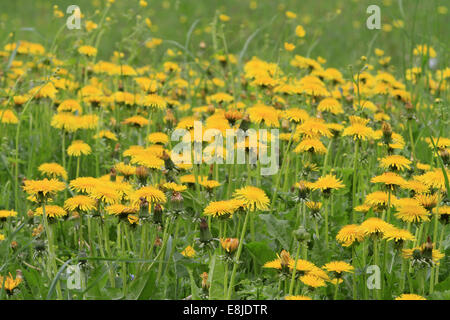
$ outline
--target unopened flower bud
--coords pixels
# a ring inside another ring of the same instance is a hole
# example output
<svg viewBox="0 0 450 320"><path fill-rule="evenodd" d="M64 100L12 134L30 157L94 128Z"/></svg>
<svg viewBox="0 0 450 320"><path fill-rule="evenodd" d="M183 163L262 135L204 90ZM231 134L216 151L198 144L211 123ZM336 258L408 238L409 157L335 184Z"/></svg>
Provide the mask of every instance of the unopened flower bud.
<svg viewBox="0 0 450 320"><path fill-rule="evenodd" d="M225 238L227 239L222 239L220 240L222 248L227 252L230 253L234 252L238 247L239 243L239 239L235 238Z"/></svg>
<svg viewBox="0 0 450 320"><path fill-rule="evenodd" d="M155 204L153 212L153 221L155 224L159 224L162 225L162 208L160 204Z"/></svg>
<svg viewBox="0 0 450 320"><path fill-rule="evenodd" d="M212 236L207 223L206 219L202 218L200 224L200 240L203 244L212 240Z"/></svg>
<svg viewBox="0 0 450 320"><path fill-rule="evenodd" d="M391 143L392 139L392 129L389 123L385 122L383 122L382 126L383 138L385 143L387 144Z"/></svg>
<svg viewBox="0 0 450 320"><path fill-rule="evenodd" d="M429 235L427 238L427 242L426 242L423 250L422 253L423 258L424 258L431 261L432 259L433 244Z"/></svg>
<svg viewBox="0 0 450 320"><path fill-rule="evenodd" d="M19 245L17 241L12 241L10 245L12 246L10 247L14 250L17 249Z"/></svg>
<svg viewBox="0 0 450 320"><path fill-rule="evenodd" d="M182 194L179 192L173 192L171 197L171 201L173 205L174 209L179 210L183 208L183 202L184 200Z"/></svg>
<svg viewBox="0 0 450 320"><path fill-rule="evenodd" d="M148 176L149 175L148 170L146 167L142 166L138 166L136 169L136 175L139 180L141 184L145 184Z"/></svg>
<svg viewBox="0 0 450 320"><path fill-rule="evenodd" d="M450 162L450 154L449 149L442 149L444 150L440 150L440 152L439 152L444 164L445 165L447 166Z"/></svg>
<svg viewBox="0 0 450 320"><path fill-rule="evenodd" d="M114 182L116 181L117 173L115 168L113 166L110 170L110 181Z"/></svg>
<svg viewBox="0 0 450 320"><path fill-rule="evenodd" d="M310 240L311 236L309 232L302 226L296 230L294 231L294 235L297 240L297 241L301 242L305 242Z"/></svg>
<svg viewBox="0 0 450 320"><path fill-rule="evenodd" d="M208 290L210 285L207 281L208 279L208 274L207 272L203 272L201 276L202 280L202 289L204 290Z"/></svg>
<svg viewBox="0 0 450 320"><path fill-rule="evenodd" d="M286 250L282 250L280 255L281 263L282 268L287 267L289 266L290 259L291 261L290 255Z"/></svg>
<svg viewBox="0 0 450 320"><path fill-rule="evenodd" d="M145 197L141 197L140 200L140 209L139 216L140 218L147 217L148 217L149 213L149 204Z"/></svg>
<svg viewBox="0 0 450 320"><path fill-rule="evenodd" d="M162 245L162 241L160 237L158 236L156 236L156 238L154 242L154 246L159 247Z"/></svg>

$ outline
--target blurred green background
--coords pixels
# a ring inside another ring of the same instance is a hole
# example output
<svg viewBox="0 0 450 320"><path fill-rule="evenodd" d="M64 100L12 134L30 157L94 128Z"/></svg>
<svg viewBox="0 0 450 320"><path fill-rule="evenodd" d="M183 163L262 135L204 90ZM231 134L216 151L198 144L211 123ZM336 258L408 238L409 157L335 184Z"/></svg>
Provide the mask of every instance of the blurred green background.
<svg viewBox="0 0 450 320"><path fill-rule="evenodd" d="M373 48L385 49L386 55L392 57L391 64L399 68L410 63L411 46L420 43L431 44L438 53L439 68L448 60L449 30L449 1L445 0L306 0L286 0L282 1L266 0L147 0L147 7L142 7L139 0L115 0L105 15L106 0L63 0L59 1L37 0L2 0L0 6L0 35L3 45L11 41L10 32L14 33L13 38L41 42L48 50L59 30L64 29L58 34L57 43L60 55L69 54L75 40L87 43L94 43L99 40L99 59L109 58L114 50L121 51L141 64L150 64L159 59L167 48L177 49L173 42L165 41L157 50L151 51L143 45L146 40L153 37L176 41L184 46L189 29L196 21L189 47L190 51L196 54L202 41L206 46L202 57L209 58L213 51L211 28L216 13L229 15L230 21L218 23L218 33L223 25L226 42L230 53L239 53L250 36L248 48L245 53L245 59L254 55L276 62L280 59L286 65L290 59L282 59L298 54L315 58L319 55L328 61L327 66L344 68L363 55L373 55ZM67 17L66 8L73 4L78 5L83 15L83 30L68 30L64 28ZM372 4L379 5L383 30L370 30L366 29L367 7ZM87 20L100 24L103 14L108 18L101 27L87 33L84 27ZM303 42L295 36L295 28L300 23L307 31ZM286 40L297 45L295 52L284 52L283 45ZM65 14L60 18L54 16L54 4ZM298 16L293 19L287 19L285 13L288 9ZM144 22L147 17L152 21L152 28L146 27ZM219 39L218 50L224 50L223 41Z"/></svg>

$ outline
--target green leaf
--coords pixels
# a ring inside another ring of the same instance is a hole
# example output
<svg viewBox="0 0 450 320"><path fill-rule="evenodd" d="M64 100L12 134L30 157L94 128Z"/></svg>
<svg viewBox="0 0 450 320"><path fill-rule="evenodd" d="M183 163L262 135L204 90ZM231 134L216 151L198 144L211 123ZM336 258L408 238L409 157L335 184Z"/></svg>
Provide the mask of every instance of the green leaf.
<svg viewBox="0 0 450 320"><path fill-rule="evenodd" d="M200 293L200 291L195 282L193 275L192 270L188 268L188 270L187 268L189 274L191 286L191 299L194 300L200 300L199 291Z"/></svg>
<svg viewBox="0 0 450 320"><path fill-rule="evenodd" d="M266 227L269 234L272 238L278 240L284 248L289 248L289 238L290 232L287 231L290 230L289 221L285 220L280 220L276 219L273 215L269 214L260 214L259 217L266 222Z"/></svg>
<svg viewBox="0 0 450 320"><path fill-rule="evenodd" d="M268 261L276 259L276 253L269 247L267 243L263 242L251 242L247 244L245 244L245 247L256 261L260 264L262 265Z"/></svg>
<svg viewBox="0 0 450 320"><path fill-rule="evenodd" d="M156 288L156 272L153 270L149 270L134 280L132 282L130 286L128 292L127 299L132 300L147 300L151 298L155 298Z"/></svg>
<svg viewBox="0 0 450 320"><path fill-rule="evenodd" d="M442 291L450 289L450 276L443 281L442 281L435 286L435 290L438 291Z"/></svg>
<svg viewBox="0 0 450 320"><path fill-rule="evenodd" d="M224 261L218 258L218 250L216 252L211 260L209 267L208 280L210 284L209 293L209 300L221 300L225 299L224 287L224 283L225 265Z"/></svg>
<svg viewBox="0 0 450 320"><path fill-rule="evenodd" d="M447 291L439 292L435 292L429 296L429 299L432 300L450 300L450 290L445 290Z"/></svg>

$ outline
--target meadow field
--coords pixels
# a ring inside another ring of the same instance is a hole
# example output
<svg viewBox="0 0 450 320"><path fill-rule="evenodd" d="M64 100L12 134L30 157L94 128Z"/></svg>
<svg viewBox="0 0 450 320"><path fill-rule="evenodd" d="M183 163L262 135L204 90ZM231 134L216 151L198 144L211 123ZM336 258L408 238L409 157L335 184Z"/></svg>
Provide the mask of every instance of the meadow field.
<svg viewBox="0 0 450 320"><path fill-rule="evenodd" d="M0 300L232 300L450 300L449 165L450 2L443 0L282 0L278 1L260 0L80 0L76 1L19 0L0 3Z"/></svg>

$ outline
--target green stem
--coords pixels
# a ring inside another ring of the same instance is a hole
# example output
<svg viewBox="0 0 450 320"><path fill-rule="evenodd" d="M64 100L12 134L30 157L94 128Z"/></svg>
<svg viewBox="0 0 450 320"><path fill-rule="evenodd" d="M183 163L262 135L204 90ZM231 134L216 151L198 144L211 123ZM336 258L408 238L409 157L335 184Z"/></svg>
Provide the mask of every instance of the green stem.
<svg viewBox="0 0 450 320"><path fill-rule="evenodd" d="M53 270L48 269L49 273L52 277L56 275L57 271L56 258L54 243L53 233L51 227L49 226L47 214L46 215L45 203L42 203L43 209L43 222L47 237L48 243L48 263ZM59 281L58 281L56 285L57 296L58 300L62 300L62 293Z"/></svg>
<svg viewBox="0 0 450 320"><path fill-rule="evenodd" d="M353 173L352 192L352 204L353 208L357 206L356 195L357 176L358 164L359 141L360 140L356 140L354 148L354 154ZM352 210L351 219L352 223L354 223L355 217L354 210Z"/></svg>
<svg viewBox="0 0 450 320"><path fill-rule="evenodd" d="M300 251L302 243L300 242L299 241L295 257L295 260L293 268L291 280L289 290L289 295L292 295L293 293L293 292L295 281L297 262L299 258Z"/></svg>
<svg viewBox="0 0 450 320"><path fill-rule="evenodd" d="M336 281L337 280L336 282L334 295L333 300L337 300L338 292L339 284L339 280L337 277Z"/></svg>
<svg viewBox="0 0 450 320"><path fill-rule="evenodd" d="M374 241L373 245L374 249L374 261L376 266L380 267L379 256L379 246L378 239L374 239L373 241ZM381 298L380 293L381 293L380 289L375 289L377 299L380 300ZM380 274L381 278L382 279L383 274ZM383 272L382 270L381 273ZM382 281L381 279L381 283Z"/></svg>
<svg viewBox="0 0 450 320"><path fill-rule="evenodd" d="M248 222L248 220L250 212L248 210L245 216L243 227L241 232L239 244L234 263L229 285L228 292L226 299L226 300L230 300L234 287L235 278L237 270L239 259L242 251L245 234Z"/></svg>

